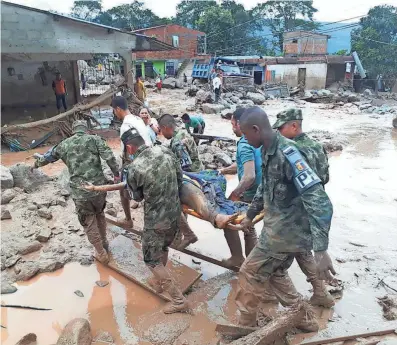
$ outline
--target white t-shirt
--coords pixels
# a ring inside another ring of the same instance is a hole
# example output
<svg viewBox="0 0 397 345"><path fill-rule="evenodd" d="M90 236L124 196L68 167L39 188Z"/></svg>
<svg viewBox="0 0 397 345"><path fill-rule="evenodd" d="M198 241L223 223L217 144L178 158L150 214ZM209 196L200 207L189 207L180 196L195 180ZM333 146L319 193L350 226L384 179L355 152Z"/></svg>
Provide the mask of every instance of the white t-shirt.
<svg viewBox="0 0 397 345"><path fill-rule="evenodd" d="M144 140L146 145L148 146L152 146L152 141L149 134L148 129L144 122L143 121L140 117L130 114L126 116L125 117L122 124L120 128L120 138L125 132L131 128L135 128ZM122 154L124 151L124 145L122 141L121 140L121 144Z"/></svg>
<svg viewBox="0 0 397 345"><path fill-rule="evenodd" d="M221 81L219 77L218 76L214 78L213 81L213 88L216 89L220 87L221 85Z"/></svg>

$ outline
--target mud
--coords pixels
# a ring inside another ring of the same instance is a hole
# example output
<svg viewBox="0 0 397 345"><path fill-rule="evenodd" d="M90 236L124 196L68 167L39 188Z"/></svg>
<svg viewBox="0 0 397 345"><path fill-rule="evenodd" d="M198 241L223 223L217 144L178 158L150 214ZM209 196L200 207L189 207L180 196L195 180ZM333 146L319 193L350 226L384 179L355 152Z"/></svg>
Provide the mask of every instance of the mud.
<svg viewBox="0 0 397 345"><path fill-rule="evenodd" d="M30 194L18 191L7 207L13 219L1 221L2 249L2 270L6 262L9 267L2 271L2 280L14 281L35 276L28 281L14 284L18 290L12 294L2 295L2 302L9 304L20 304L54 309L47 312L2 308L1 337L3 344L14 344L27 333L36 333L39 345L55 343L63 327L73 318L82 317L90 321L94 339L104 332L108 332L116 344L160 344L166 341L170 344L215 344L215 322L236 322L236 308L234 302L237 286L237 275L206 262L194 263L191 257L171 250L172 257L203 274L203 280L195 286L189 296L195 315L164 316L161 311L164 305L160 299L112 271L96 264L85 266L79 265L92 263L92 250L74 212L74 206L70 197L64 196L56 181L49 181L41 190ZM392 127L392 116L386 114L375 118L367 114L349 114L341 108L325 110L324 105L281 100L268 100L263 106L273 123L278 111L294 106L302 107L304 119L304 130L316 136L322 141L332 141L342 145L343 150L330 154L330 181L326 188L334 204L334 216L330 237L330 253L335 260L334 265L344 286L343 297L337 301L334 311L318 310L317 315L321 317L322 330L317 337L323 338L397 327L396 321L386 321L378 298L396 293L379 281L383 279L388 286L397 289L396 251L397 233L393 230L397 228L397 186L395 180L397 145L397 132ZM230 256L222 231L214 229L206 222L189 216L188 221L200 240L189 249L220 259ZM194 99L184 95L184 90L164 90L161 95L150 92L150 105L158 112L182 115L187 107L194 105ZM235 138L229 121L217 115L204 115L206 122L206 134ZM2 164L8 166L20 162L31 164L33 152L2 153ZM291 276L299 291L308 298L311 293L304 276L295 263L291 269ZM41 248L29 254L17 254L17 244L34 242L42 234L50 233L48 241L40 243ZM108 209L115 209L119 218L123 215L117 191L108 194ZM42 169L47 175L56 176L65 168L64 163L58 162ZM142 228L142 208L132 210L136 228ZM52 212L53 218L48 220L39 216L37 211L39 206ZM119 151L118 138L108 141L118 155ZM236 177L228 179L229 192L236 184ZM60 197L65 198L66 207L56 203ZM105 281L110 283L103 287L97 286L96 281ZM79 289L85 297L78 297L73 293ZM63 269L50 273L45 273L65 265ZM154 331L156 323L163 331ZM48 148L39 148L38 152L44 153Z"/></svg>

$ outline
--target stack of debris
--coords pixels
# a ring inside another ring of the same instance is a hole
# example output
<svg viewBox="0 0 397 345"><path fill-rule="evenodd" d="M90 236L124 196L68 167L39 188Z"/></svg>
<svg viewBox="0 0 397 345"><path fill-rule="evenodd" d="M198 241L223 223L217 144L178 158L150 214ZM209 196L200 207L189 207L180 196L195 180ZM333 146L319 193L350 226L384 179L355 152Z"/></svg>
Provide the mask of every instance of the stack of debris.
<svg viewBox="0 0 397 345"><path fill-rule="evenodd" d="M206 143L200 144L198 147L200 158L206 169L217 169L229 166L232 164L235 159L236 149L235 143L228 142L222 141L214 141L210 144Z"/></svg>

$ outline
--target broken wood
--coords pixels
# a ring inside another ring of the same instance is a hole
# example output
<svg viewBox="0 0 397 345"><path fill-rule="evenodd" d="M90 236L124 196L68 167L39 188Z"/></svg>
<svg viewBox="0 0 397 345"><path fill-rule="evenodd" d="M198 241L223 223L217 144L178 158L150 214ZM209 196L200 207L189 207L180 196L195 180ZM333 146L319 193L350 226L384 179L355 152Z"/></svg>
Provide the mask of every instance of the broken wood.
<svg viewBox="0 0 397 345"><path fill-rule="evenodd" d="M15 305L1 304L1 307L13 308L22 309L34 310L41 311L51 311L52 309L43 308L27 306L19 305Z"/></svg>
<svg viewBox="0 0 397 345"><path fill-rule="evenodd" d="M223 264L223 262L219 260L209 257L200 253L195 252L188 249L185 249L181 250L177 248L171 246L172 249L179 251L186 254L202 260L230 270L237 272L239 271L240 267L236 266L229 267ZM116 218L106 214L106 220L111 224L121 228L136 235L140 237L142 236L142 231L137 230L132 228L127 228L123 223L119 222Z"/></svg>
<svg viewBox="0 0 397 345"><path fill-rule="evenodd" d="M336 342L344 341L349 340L353 340L357 338L365 338L373 336L380 336L389 334L393 333L397 330L393 328L393 329L384 330L380 331L376 331L367 333L356 334L352 335L338 337L325 339L304 342L300 345L317 345L328 344Z"/></svg>
<svg viewBox="0 0 397 345"><path fill-rule="evenodd" d="M297 306L286 311L281 314L271 322L265 326L245 336L230 343L232 345L268 345L279 339L285 337L286 333L299 324L302 318L306 316L306 314L311 314L312 312L310 307L308 303L302 300Z"/></svg>
<svg viewBox="0 0 397 345"><path fill-rule="evenodd" d="M234 338L234 339L249 335L250 334L259 329L258 327L246 327L234 325L231 325L217 324L215 331L221 334L222 336Z"/></svg>

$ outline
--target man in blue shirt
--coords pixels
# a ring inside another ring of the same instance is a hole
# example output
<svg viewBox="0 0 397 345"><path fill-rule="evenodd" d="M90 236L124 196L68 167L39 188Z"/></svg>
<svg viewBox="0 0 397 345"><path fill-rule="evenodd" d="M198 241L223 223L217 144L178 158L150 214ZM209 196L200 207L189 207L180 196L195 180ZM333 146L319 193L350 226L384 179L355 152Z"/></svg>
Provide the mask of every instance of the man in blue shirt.
<svg viewBox="0 0 397 345"><path fill-rule="evenodd" d="M220 174L238 174L239 184L230 195L229 198L234 201L243 201L249 203L251 202L261 181L261 169L262 161L260 148L257 149L250 145L242 133L239 124L239 119L246 109L240 108L233 113L231 120L233 131L240 138L237 144L236 162L230 166L220 170ZM224 233L231 252L231 258L224 260L224 264L232 266L240 266L244 260L240 238L237 232L229 231L225 230ZM249 233L244 235L245 243L245 254L247 257L257 242L257 235L253 226Z"/></svg>

